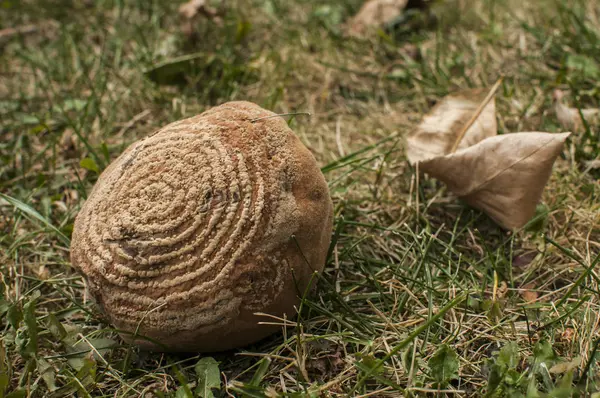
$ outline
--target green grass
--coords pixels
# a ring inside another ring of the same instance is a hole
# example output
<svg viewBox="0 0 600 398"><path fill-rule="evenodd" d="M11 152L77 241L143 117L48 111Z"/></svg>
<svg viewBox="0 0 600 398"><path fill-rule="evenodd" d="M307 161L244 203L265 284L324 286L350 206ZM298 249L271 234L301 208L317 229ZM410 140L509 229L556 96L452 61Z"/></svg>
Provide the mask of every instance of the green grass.
<svg viewBox="0 0 600 398"><path fill-rule="evenodd" d="M0 347L0 397L125 396L192 397L214 381L215 364L199 355L183 356L147 353L125 345L84 293L84 283L69 264L69 240L75 216L102 169L130 143L169 123L229 100L247 99L279 113L310 112L293 118L290 125L317 158L329 182L336 213L330 257L316 294L303 300L298 318L272 338L234 352L214 354L221 376L215 396L275 397L418 396L587 396L600 389L598 351L600 315L600 171L585 165L600 158L600 126L591 124L570 138L545 191L537 220L516 234L508 234L480 213L453 199L438 182L417 177L405 158L403 139L437 100L453 90L492 85L500 75L506 76L497 97L500 133L523 131L562 131L550 110L552 90L562 88L573 106L600 107L600 2L581 0L439 0L428 23L404 22L395 33L381 31L361 40L344 37L342 24L360 7L360 0L319 1L249 0L229 1L221 23L199 19L195 39L183 35L175 1L0 1L0 29L35 24L37 32L0 40L0 244L2 337ZM538 300L526 304L522 291L535 292Z"/></svg>

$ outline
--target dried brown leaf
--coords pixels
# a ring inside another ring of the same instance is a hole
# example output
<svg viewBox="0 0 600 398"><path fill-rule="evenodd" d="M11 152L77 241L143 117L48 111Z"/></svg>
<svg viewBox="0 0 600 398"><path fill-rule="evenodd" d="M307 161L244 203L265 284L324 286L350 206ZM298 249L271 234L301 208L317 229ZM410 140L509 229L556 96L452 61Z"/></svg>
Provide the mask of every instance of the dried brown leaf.
<svg viewBox="0 0 600 398"><path fill-rule="evenodd" d="M502 300L506 295L508 291L508 286L506 282L505 281L501 281L496 291L496 295L495 299Z"/></svg>
<svg viewBox="0 0 600 398"><path fill-rule="evenodd" d="M525 302L529 303L530 302L535 302L538 298L538 294L535 290L537 286L533 283L529 283L525 285L519 290L521 296Z"/></svg>
<svg viewBox="0 0 600 398"><path fill-rule="evenodd" d="M512 263L512 267L517 268L524 268L522 269L529 267L531 263L535 260L538 255L538 252L532 251L530 252L526 252L522 254L515 255L513 258Z"/></svg>
<svg viewBox="0 0 600 398"><path fill-rule="evenodd" d="M568 344L572 344L576 338L576 333L574 329L569 327L559 332L558 332L556 337L556 341L557 341Z"/></svg>
<svg viewBox="0 0 600 398"><path fill-rule="evenodd" d="M67 128L64 132L61 138L60 143L61 151L66 158L73 158L77 156L78 138L73 129Z"/></svg>
<svg viewBox="0 0 600 398"><path fill-rule="evenodd" d="M569 133L556 134L537 132L525 132L489 137L472 146L465 148L454 153L420 162L421 170L444 182L448 188L470 205L485 212L501 226L508 229L518 229L525 225L535 213L536 206L540 199L554 162L561 151Z"/></svg>
<svg viewBox="0 0 600 398"><path fill-rule="evenodd" d="M212 19L218 22L220 21L219 16L219 12L208 4L209 0L190 0L180 5L179 11L182 21L182 31L188 36L192 36L194 33L194 22L198 16L203 16L209 19Z"/></svg>
<svg viewBox="0 0 600 398"><path fill-rule="evenodd" d="M578 356L579 357L575 357L572 361L561 362L556 364L549 369L549 373L554 374L561 374L576 369L580 366L582 362L582 358Z"/></svg>
<svg viewBox="0 0 600 398"><path fill-rule="evenodd" d="M564 102L564 93L560 90L555 90L553 94L553 110L560 124L564 129L576 132L585 131L585 126L581 117L582 114L588 124L589 123L600 121L600 109L582 109L580 114L579 109L568 107Z"/></svg>
<svg viewBox="0 0 600 398"><path fill-rule="evenodd" d="M473 89L452 94L445 97L427 114L415 132L407 138L407 157L412 164L448 154L456 141L463 127L473 116L479 106L484 100L489 91L482 89ZM466 132L459 144L458 149L463 149L476 144L486 138L497 135L497 125L495 113L495 102L493 98L485 107L474 123Z"/></svg>
<svg viewBox="0 0 600 398"><path fill-rule="evenodd" d="M50 273L46 266L44 265L40 265L36 273L39 279L44 280L46 280L50 278Z"/></svg>
<svg viewBox="0 0 600 398"><path fill-rule="evenodd" d="M198 15L203 15L207 17L213 17L217 15L217 11L213 8L208 5L206 0L189 0L189 1L180 5L179 9L179 13L183 18L188 19L192 19Z"/></svg>
<svg viewBox="0 0 600 398"><path fill-rule="evenodd" d="M600 159L594 159L596 160L586 161L585 163L587 170L598 169L600 169Z"/></svg>
<svg viewBox="0 0 600 398"><path fill-rule="evenodd" d="M382 26L400 16L408 3L408 0L368 0L363 5L356 15L350 19L347 26L349 34L357 36L362 35L367 32L370 28L374 28Z"/></svg>

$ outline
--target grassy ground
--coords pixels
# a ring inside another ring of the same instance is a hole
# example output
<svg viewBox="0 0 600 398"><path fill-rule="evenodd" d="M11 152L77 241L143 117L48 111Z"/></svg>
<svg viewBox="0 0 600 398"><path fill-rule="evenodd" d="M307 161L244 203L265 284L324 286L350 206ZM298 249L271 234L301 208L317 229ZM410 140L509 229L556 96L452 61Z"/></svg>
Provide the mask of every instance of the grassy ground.
<svg viewBox="0 0 600 398"><path fill-rule="evenodd" d="M552 89L563 88L573 106L598 107L600 103L600 3L589 0L445 0L433 9L434 21L425 24L420 16L398 24L398 30L354 40L343 36L342 23L360 7L360 0L319 1L253 0L227 1L227 12L220 22L200 20L193 38L183 35L176 2L129 0L112 1L26 0L0 2L0 28L35 25L36 32L0 39L0 265L2 269L0 395L44 397L73 396L203 396L203 365L216 366L199 355L181 356L143 353L124 345L85 296L82 280L69 265L69 238L74 218L102 169L130 143L171 121L196 114L226 100L247 99L277 112L311 112L291 120L292 128L317 157L329 182L336 213L333 248L317 294L303 301L297 322L289 322L285 332L242 350L214 355L221 373L219 396L275 397L360 396L585 396L600 389L600 369L597 357L600 304L597 266L600 253L600 172L585 163L600 157L599 124L573 135L555 166L536 222L513 235L500 230L487 217L455 200L436 181L417 179L405 158L403 138L437 100L452 90L491 85L501 74L506 76L497 98L500 132L562 130L550 110ZM196 54L192 61L175 62L178 56ZM144 73L163 61L170 65Z"/></svg>

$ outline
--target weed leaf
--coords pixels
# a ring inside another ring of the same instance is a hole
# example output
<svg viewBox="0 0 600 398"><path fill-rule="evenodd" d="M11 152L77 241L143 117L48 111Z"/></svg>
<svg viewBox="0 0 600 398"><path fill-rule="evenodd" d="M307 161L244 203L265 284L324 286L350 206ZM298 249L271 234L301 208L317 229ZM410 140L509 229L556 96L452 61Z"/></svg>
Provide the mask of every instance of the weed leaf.
<svg viewBox="0 0 600 398"><path fill-rule="evenodd" d="M268 370L271 363L271 360L268 358L265 358L261 359L260 364L257 370L253 376L249 384L253 386L259 386Z"/></svg>
<svg viewBox="0 0 600 398"><path fill-rule="evenodd" d="M80 161L80 166L85 169L93 172L98 173L101 171L95 161L91 158L85 158Z"/></svg>
<svg viewBox="0 0 600 398"><path fill-rule="evenodd" d="M16 303L15 303L8 308L7 318L11 326L16 330L19 328L20 322L21 322L23 318L23 314L18 304Z"/></svg>
<svg viewBox="0 0 600 398"><path fill-rule="evenodd" d="M507 396L523 396L518 392L520 384L525 380L516 369L520 359L518 351L518 345L514 342L509 342L499 351L494 359L489 360L488 365L490 369L488 380L488 390L486 396L494 396L497 391L505 391Z"/></svg>
<svg viewBox="0 0 600 398"><path fill-rule="evenodd" d="M38 350L38 333L37 322L35 312L35 301L33 300L26 303L23 307L23 318L28 332L29 342L26 348L26 352L28 355L35 356Z"/></svg>
<svg viewBox="0 0 600 398"><path fill-rule="evenodd" d="M200 359L195 366L195 370L198 380L198 386L196 390L197 395L202 398L213 398L214 396L212 389L219 389L221 381L220 380L220 372L217 361L211 357L205 357Z"/></svg>
<svg viewBox="0 0 600 398"><path fill-rule="evenodd" d="M25 389L19 388L15 390L6 395L5 398L23 398L27 396L27 393Z"/></svg>
<svg viewBox="0 0 600 398"><path fill-rule="evenodd" d="M54 369L50 363L46 360L42 358L38 358L37 363L38 371L43 379L47 386L49 391L53 391L56 390L56 373Z"/></svg>
<svg viewBox="0 0 600 398"><path fill-rule="evenodd" d="M496 360L496 363L506 369L514 369L517 367L519 360L518 345L514 342L508 342L500 351Z"/></svg>
<svg viewBox="0 0 600 398"><path fill-rule="evenodd" d="M569 54L567 58L566 64L567 68L576 73L580 74L586 78L596 79L600 78L600 68L595 60L585 55L575 54Z"/></svg>
<svg viewBox="0 0 600 398"><path fill-rule="evenodd" d="M431 371L431 375L439 387L443 387L451 380L458 377L459 362L457 354L451 347L444 343L431 358L428 363Z"/></svg>
<svg viewBox="0 0 600 398"><path fill-rule="evenodd" d="M56 317L54 313L50 313L48 317L48 329L53 336L57 341L61 341L68 335L64 327Z"/></svg>
<svg viewBox="0 0 600 398"><path fill-rule="evenodd" d="M19 200L4 194L0 193L0 199L3 199L10 204L20 211L29 218L39 222L50 229L56 233L63 242L68 245L70 241L68 237L65 235L57 228L53 225L45 218L34 209L25 203L24 203Z"/></svg>
<svg viewBox="0 0 600 398"><path fill-rule="evenodd" d="M185 76L192 74L202 66L198 65L211 65L215 59L203 53L194 53L169 59L160 63L156 64L144 72L149 79L160 85L174 85L185 80Z"/></svg>

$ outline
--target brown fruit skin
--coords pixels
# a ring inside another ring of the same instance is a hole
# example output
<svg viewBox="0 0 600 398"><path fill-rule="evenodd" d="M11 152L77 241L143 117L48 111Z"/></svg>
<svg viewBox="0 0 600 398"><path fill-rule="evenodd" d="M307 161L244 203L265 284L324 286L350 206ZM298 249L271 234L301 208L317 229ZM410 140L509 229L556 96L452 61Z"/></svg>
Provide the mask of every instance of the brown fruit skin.
<svg viewBox="0 0 600 398"><path fill-rule="evenodd" d="M253 314L260 312L291 318L315 271L322 272L329 246L333 219L333 207L325 179L312 155L289 128L283 119L249 102L229 102L194 117L171 124L132 145L103 172L75 221L71 249L71 264L84 275L90 292L125 339L148 349L160 351L205 352L222 351L244 346L278 331L282 327L257 324L270 319Z"/></svg>

